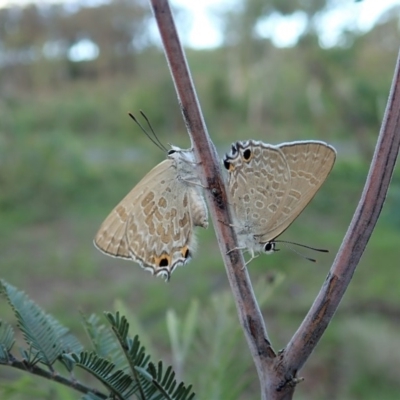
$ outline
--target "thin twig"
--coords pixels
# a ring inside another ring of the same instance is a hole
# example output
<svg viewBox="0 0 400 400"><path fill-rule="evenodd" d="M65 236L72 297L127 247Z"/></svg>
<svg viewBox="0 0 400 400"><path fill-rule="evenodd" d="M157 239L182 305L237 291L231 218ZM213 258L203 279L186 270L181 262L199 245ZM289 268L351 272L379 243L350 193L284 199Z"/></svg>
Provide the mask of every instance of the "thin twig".
<svg viewBox="0 0 400 400"><path fill-rule="evenodd" d="M64 385L68 387L73 388L78 391L85 394L92 393L101 399L105 399L109 396L94 388L89 387L85 385L74 379L69 379L55 372L48 371L36 365L31 365L24 361L19 360L15 358L10 354L9 355L10 360L8 364L5 364L17 369L30 372L31 374L39 376Z"/></svg>
<svg viewBox="0 0 400 400"><path fill-rule="evenodd" d="M375 227L385 200L399 151L400 141L400 50L399 53L387 106L370 169L361 198L345 237L328 275L314 303L297 331L286 348L283 358L289 373L294 374L301 368L315 347L327 327L335 312L351 279Z"/></svg>
<svg viewBox="0 0 400 400"><path fill-rule="evenodd" d="M181 109L189 134L191 138L195 156L199 163L198 172L203 185L207 188L205 192L221 252L223 256L228 277L234 296L240 321L257 368L260 379L265 376L265 366L263 362L263 357L272 358L276 356L271 347L260 310L255 298L249 277L246 268L243 268L244 261L240 251L231 251L227 256L228 251L237 247L235 234L231 226L226 192L222 177L220 162L215 149L209 138L204 120L202 116L196 94L183 50L176 29L170 7L167 0L150 0L164 46L165 52L178 96Z"/></svg>

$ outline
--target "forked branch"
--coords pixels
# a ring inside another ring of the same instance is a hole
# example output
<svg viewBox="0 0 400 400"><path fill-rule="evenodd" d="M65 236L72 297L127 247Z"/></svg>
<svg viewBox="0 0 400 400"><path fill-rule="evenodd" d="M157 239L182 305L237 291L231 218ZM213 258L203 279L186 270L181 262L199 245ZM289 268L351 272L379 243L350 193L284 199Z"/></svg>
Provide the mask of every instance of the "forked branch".
<svg viewBox="0 0 400 400"><path fill-rule="evenodd" d="M295 374L303 365L321 337L333 316L348 286L377 222L385 200L399 151L400 141L400 50L399 52L389 97L377 143L367 179L359 203L344 239L328 275L315 301L298 330L294 335L286 348L283 358L287 369L291 374Z"/></svg>
<svg viewBox="0 0 400 400"><path fill-rule="evenodd" d="M284 351L276 355L271 346L259 308L257 304L243 258L239 251L228 251L237 247L235 234L230 224L227 196L222 177L219 159L207 132L185 57L176 29L170 7L167 0L150 0L162 39L165 52L177 93L183 115L193 146L196 158L199 162L199 174L204 186L217 237L236 305L240 321L257 369L261 385L262 399L291 399L298 380L296 375L312 352L332 318L348 285L375 226L384 202L398 153L400 142L400 91L399 58L397 63L390 96L382 127L366 184L359 205L337 256L322 288L306 317Z"/></svg>

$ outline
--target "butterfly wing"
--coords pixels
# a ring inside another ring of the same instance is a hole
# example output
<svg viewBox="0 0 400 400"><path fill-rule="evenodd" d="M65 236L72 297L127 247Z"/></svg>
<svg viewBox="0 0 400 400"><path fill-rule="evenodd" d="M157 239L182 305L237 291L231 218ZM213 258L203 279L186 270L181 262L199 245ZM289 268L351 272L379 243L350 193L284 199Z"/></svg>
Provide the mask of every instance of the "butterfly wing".
<svg viewBox="0 0 400 400"><path fill-rule="evenodd" d="M194 244L193 227L196 225L207 226L207 210L198 186L192 184L178 176L175 160L167 159L151 170L114 209L102 224L95 238L95 246L108 255L134 260L146 269L157 275L166 275L168 279L171 272L179 265L186 263L190 258Z"/></svg>
<svg viewBox="0 0 400 400"><path fill-rule="evenodd" d="M329 174L337 157L334 148L323 142L311 141L304 142L298 142L286 143L279 146L286 159L290 173L290 186L278 210L272 217L268 223L267 232L259 239L264 243L274 239L282 233L299 215L313 198Z"/></svg>
<svg viewBox="0 0 400 400"><path fill-rule="evenodd" d="M152 191L154 188L154 183L158 181L172 166L172 160L164 160L150 171L120 202L111 212L101 225L95 237L94 242L95 246L101 251L110 256L129 259L131 258L126 240L126 231L128 221L136 206L146 191Z"/></svg>
<svg viewBox="0 0 400 400"><path fill-rule="evenodd" d="M194 226L197 225L194 219L194 210L198 206L203 209L202 213L207 213L203 198L198 193L196 188L182 182L174 181L174 185L168 186L161 196L151 192L143 197L140 202L142 210L139 214L132 213L127 227L126 236L132 258L144 268L149 270L156 275L164 275L168 278L177 266L182 265L189 261L195 249ZM206 223L201 226L207 227Z"/></svg>
<svg viewBox="0 0 400 400"><path fill-rule="evenodd" d="M282 206L283 202L286 197L290 181L290 172L284 155L278 147L254 141L238 142L233 146L231 154L225 157L224 163L229 172L228 185L230 196L230 201L235 219L237 234L244 236L264 233L268 223Z"/></svg>

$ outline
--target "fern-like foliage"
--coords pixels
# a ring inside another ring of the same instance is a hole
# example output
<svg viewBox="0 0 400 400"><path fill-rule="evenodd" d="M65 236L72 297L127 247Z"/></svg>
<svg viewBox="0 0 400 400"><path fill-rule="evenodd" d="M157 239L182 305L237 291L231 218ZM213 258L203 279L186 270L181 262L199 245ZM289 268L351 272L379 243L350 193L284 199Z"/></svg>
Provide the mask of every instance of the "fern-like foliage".
<svg viewBox="0 0 400 400"><path fill-rule="evenodd" d="M103 383L110 392L110 396L122 400L129 399L132 395L141 400L154 400L158 399L179 400L191 400L194 396L191 386L186 387L183 383L177 385L174 372L170 366L163 374L163 363L159 362L157 368L149 361L150 357L146 353L137 336L132 339L128 336L129 324L124 316L120 316L118 312L114 314L107 312L106 316L111 325L112 330L129 365L129 369L118 369L112 361L112 354L104 354L101 358L95 353L83 352L79 354L74 354L63 356L90 373ZM116 351L108 335L95 335L94 325L90 324L90 328L93 332L89 333L90 336L97 339L96 346L103 350Z"/></svg>
<svg viewBox="0 0 400 400"><path fill-rule="evenodd" d="M119 399L127 399L135 392L135 385L132 378L121 370L116 370L115 365L110 361L104 358L98 356L94 353L82 352L78 355L73 353L70 357L74 360L76 365L84 369L90 373L103 383L114 396Z"/></svg>
<svg viewBox="0 0 400 400"><path fill-rule="evenodd" d="M151 384L145 386L145 398L158 399L191 400L195 396L190 385L186 388L182 382L178 386L175 377L175 373L170 365L163 374L163 367L162 362L158 362L157 369L153 363L149 363L147 369L136 367L137 371Z"/></svg>
<svg viewBox="0 0 400 400"><path fill-rule="evenodd" d="M82 347L77 339L70 335L68 329L63 326L51 316L47 314L35 303L26 296L24 292L18 290L13 286L2 280L0 282L1 288L13 310L17 319L19 327L27 344L29 345L30 349L28 362L32 364L39 362L51 367L55 361L60 358L63 353L71 351L81 351Z"/></svg>
<svg viewBox="0 0 400 400"><path fill-rule="evenodd" d="M15 341L14 338L14 331L10 324L7 323L3 321L0 321L0 362L5 363L9 362L9 353L11 350L13 346Z"/></svg>
<svg viewBox="0 0 400 400"><path fill-rule="evenodd" d="M129 371L129 365L118 341L111 328L100 322L99 316L93 314L88 318L82 315L84 326L92 345L94 352L100 357L107 358L119 369L125 371Z"/></svg>
<svg viewBox="0 0 400 400"><path fill-rule="evenodd" d="M145 354L145 350L143 346L142 347L137 335L132 339L128 336L129 324L124 316L120 316L119 311L115 315L107 311L106 316L111 325L111 327L128 361L130 366L130 370L134 373L136 367L144 367L148 364L150 357Z"/></svg>
<svg viewBox="0 0 400 400"><path fill-rule="evenodd" d="M27 347L20 349L22 360L17 359L11 352L14 342L14 329L7 323L0 320L0 364L7 365L50 379L71 387L83 393L82 400L118 399L123 400L137 399L142 400L191 400L194 396L191 386L186 387L183 383L177 384L174 371L169 366L165 371L161 360L155 367L136 335L133 339L129 336L129 324L126 318L118 313L105 313L110 327L100 323L100 319L94 315L84 319L84 324L94 350L90 351L85 350L79 341L58 321L52 316L46 313L23 293L1 279L0 288L13 310ZM107 393L89 387L78 381L73 376L69 379L60 375L54 368L55 360L60 360L70 372L76 367L86 370L104 385ZM39 364L43 364L49 368L44 370Z"/></svg>

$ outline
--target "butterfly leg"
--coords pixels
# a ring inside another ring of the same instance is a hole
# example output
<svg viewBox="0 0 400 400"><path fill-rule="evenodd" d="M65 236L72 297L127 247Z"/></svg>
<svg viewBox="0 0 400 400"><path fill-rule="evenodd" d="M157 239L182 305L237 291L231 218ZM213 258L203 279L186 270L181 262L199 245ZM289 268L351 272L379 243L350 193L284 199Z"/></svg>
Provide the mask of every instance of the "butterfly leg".
<svg viewBox="0 0 400 400"><path fill-rule="evenodd" d="M185 162L188 164L196 166L201 164L203 163L196 161L185 160L187 159L183 160ZM193 151L193 148L192 149Z"/></svg>
<svg viewBox="0 0 400 400"><path fill-rule="evenodd" d="M235 228L237 228L238 230L239 226L232 224L228 224L221 220L219 220L217 221L225 225L226 226L232 227ZM230 250L232 251L235 249ZM242 249L241 247L240 249Z"/></svg>
<svg viewBox="0 0 400 400"><path fill-rule="evenodd" d="M198 186L204 189L209 189L209 188L203 185L199 182L192 181L185 179L183 179L181 180L189 184L190 185Z"/></svg>
<svg viewBox="0 0 400 400"><path fill-rule="evenodd" d="M227 255L234 251L239 250L244 250L247 248L245 247L236 247L232 249L227 252L226 251L226 255Z"/></svg>
<svg viewBox="0 0 400 400"><path fill-rule="evenodd" d="M204 186L196 176L190 176L186 178L182 178L182 176L178 176L178 179L183 182L184 182L189 185L196 186L198 186L204 189L209 189L208 187Z"/></svg>
<svg viewBox="0 0 400 400"><path fill-rule="evenodd" d="M247 261L246 262L244 265L243 269L253 260L258 257L259 257L260 254L255 254L254 250L250 248L249 251L251 255L251 258Z"/></svg>

